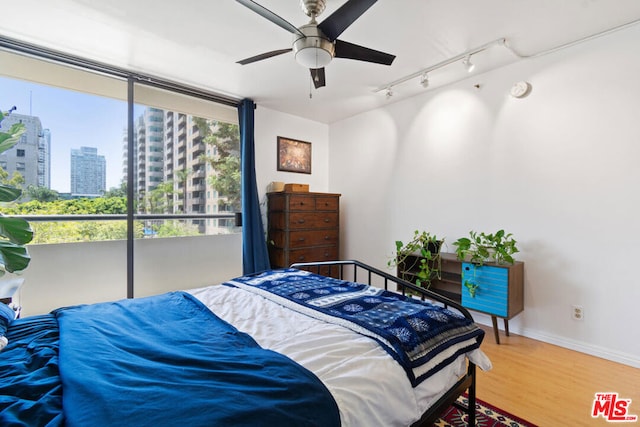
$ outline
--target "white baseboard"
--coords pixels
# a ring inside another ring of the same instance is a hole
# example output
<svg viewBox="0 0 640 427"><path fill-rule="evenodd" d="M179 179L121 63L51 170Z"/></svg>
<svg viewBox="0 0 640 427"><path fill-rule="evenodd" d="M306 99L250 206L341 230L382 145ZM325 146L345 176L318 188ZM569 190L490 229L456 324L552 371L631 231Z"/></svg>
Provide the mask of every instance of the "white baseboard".
<svg viewBox="0 0 640 427"><path fill-rule="evenodd" d="M637 368L640 368L640 356L614 351L603 347L590 344L560 336L532 329L524 328L510 328L510 332L529 338L555 345L572 350ZM474 313L474 317L477 323L488 326L492 326L491 317ZM499 329L503 322L498 319Z"/></svg>

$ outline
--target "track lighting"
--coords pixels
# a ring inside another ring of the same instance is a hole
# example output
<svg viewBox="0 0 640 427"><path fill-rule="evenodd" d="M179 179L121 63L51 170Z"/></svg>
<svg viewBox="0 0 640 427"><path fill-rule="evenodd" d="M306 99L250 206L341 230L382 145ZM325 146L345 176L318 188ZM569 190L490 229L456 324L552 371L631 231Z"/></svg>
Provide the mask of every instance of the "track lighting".
<svg viewBox="0 0 640 427"><path fill-rule="evenodd" d="M386 94L386 99L390 99L393 95L393 93L391 87L389 87L391 86L387 87Z"/></svg>
<svg viewBox="0 0 640 427"><path fill-rule="evenodd" d="M427 73L423 73L420 79L420 83L422 87L426 89L429 85L429 81Z"/></svg>
<svg viewBox="0 0 640 427"><path fill-rule="evenodd" d="M468 55L463 59L462 63L465 68L466 68L467 72L471 73L474 70L475 66L470 60L470 55Z"/></svg>
<svg viewBox="0 0 640 427"><path fill-rule="evenodd" d="M434 71L454 63L462 62L468 72L473 71L474 65L470 60L471 56L482 52L496 46L502 46L518 58L523 58L525 57L512 49L507 43L506 38L501 38L471 49L433 65L415 72L406 76L377 87L374 92L386 91L387 98L393 95L390 89L393 87L415 78L420 78L420 84L425 88L430 84L428 74Z"/></svg>

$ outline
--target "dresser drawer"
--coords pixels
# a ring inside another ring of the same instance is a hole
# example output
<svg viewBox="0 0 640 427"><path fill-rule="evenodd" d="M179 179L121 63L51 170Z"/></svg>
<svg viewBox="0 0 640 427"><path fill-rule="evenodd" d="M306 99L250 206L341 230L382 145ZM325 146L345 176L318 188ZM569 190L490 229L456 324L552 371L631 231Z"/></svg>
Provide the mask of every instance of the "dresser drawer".
<svg viewBox="0 0 640 427"><path fill-rule="evenodd" d="M298 195L291 195L289 198L289 202L288 209L291 211L312 211L316 209L315 204L315 198L310 196Z"/></svg>
<svg viewBox="0 0 640 427"><path fill-rule="evenodd" d="M270 246L269 251L270 262L272 268L285 268L294 263L301 262L324 261L332 261L338 259L338 247L334 245L335 246L317 247L301 249L287 250Z"/></svg>
<svg viewBox="0 0 640 427"><path fill-rule="evenodd" d="M288 195L283 194L270 197L269 202L269 210L273 212L278 211L312 211L316 209L316 199L315 197L303 194L299 195Z"/></svg>
<svg viewBox="0 0 640 427"><path fill-rule="evenodd" d="M508 278L508 269L499 267L488 266L484 265L479 267L470 263L462 263L462 305L467 308L501 317L507 317L508 313L508 299L509 295ZM467 281L479 285L473 298L465 285Z"/></svg>
<svg viewBox="0 0 640 427"><path fill-rule="evenodd" d="M314 212L310 213L296 212L291 212L289 215L289 229L334 228L338 227L338 212L332 212L322 213Z"/></svg>
<svg viewBox="0 0 640 427"><path fill-rule="evenodd" d="M339 199L336 197L317 197L315 200L315 209L321 211L337 211L339 207Z"/></svg>
<svg viewBox="0 0 640 427"><path fill-rule="evenodd" d="M290 250L289 263L322 261L329 261L338 259L338 250L337 246L329 246L325 247L321 247L301 249Z"/></svg>
<svg viewBox="0 0 640 427"><path fill-rule="evenodd" d="M338 242L339 233L338 229L327 229L325 230L315 230L293 231L289 232L289 237L288 248L297 248L322 245L337 244ZM287 235L285 231L277 230L271 230L269 236L272 245L282 248L287 247Z"/></svg>

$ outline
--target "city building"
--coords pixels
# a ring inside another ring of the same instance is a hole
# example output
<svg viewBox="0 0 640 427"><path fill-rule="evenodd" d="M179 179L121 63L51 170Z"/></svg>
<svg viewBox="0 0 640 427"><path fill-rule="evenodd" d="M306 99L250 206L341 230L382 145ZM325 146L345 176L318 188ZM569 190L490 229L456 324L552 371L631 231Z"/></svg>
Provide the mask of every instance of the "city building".
<svg viewBox="0 0 640 427"><path fill-rule="evenodd" d="M82 147L79 149L71 149L71 193L72 197L97 197L103 195L106 189L106 160L104 156L98 154L97 148L91 147Z"/></svg>
<svg viewBox="0 0 640 427"><path fill-rule="evenodd" d="M24 179L24 187L33 186L50 188L51 172L51 134L49 130L43 128L39 117L12 113L3 120L2 126L7 129L16 123L23 123L26 129L19 141L12 149L8 150L0 155L0 167L7 171L10 177L16 172L21 174Z"/></svg>
<svg viewBox="0 0 640 427"><path fill-rule="evenodd" d="M214 189L208 185L209 179L214 172L204 157L215 154L214 147L207 146L193 116L187 114L148 107L136 120L134 132L134 189L140 211L151 213L193 213L200 214L223 213L230 210ZM192 224L197 226L200 233L211 234L223 232L235 226L234 220L209 218L205 220L193 220ZM127 162L128 156L126 131L123 137L123 153L122 160L123 182L127 182L129 170ZM162 189L165 193L161 202L156 198L152 198L152 193L161 183L173 185Z"/></svg>

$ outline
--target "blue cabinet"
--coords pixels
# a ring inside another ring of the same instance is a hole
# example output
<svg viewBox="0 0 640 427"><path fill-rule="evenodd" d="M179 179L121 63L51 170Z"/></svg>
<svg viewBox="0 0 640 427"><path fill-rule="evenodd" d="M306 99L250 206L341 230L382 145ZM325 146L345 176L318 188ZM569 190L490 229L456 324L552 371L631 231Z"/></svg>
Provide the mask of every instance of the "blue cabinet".
<svg viewBox="0 0 640 427"><path fill-rule="evenodd" d="M497 317L504 319L505 334L509 336L508 320L524 310L524 263L516 262L512 265L506 265L491 263L487 263L480 266L471 263L463 262L461 268L461 303L466 308L491 315L496 342L499 343Z"/></svg>
<svg viewBox="0 0 640 427"><path fill-rule="evenodd" d="M524 262L517 261L513 264L498 264L491 262L485 263L481 266L458 260L456 254L441 252L441 277L432 281L429 289L460 303L471 310L487 314L492 317L493 328L496 342L499 343L497 318L502 318L504 322L505 335L509 336L508 320L524 310ZM411 275L413 271L406 271L398 265L398 277L403 277L407 274ZM467 282L477 286L473 295L465 284ZM413 260L411 265L418 265Z"/></svg>
<svg viewBox="0 0 640 427"><path fill-rule="evenodd" d="M508 316L509 303L508 305L509 290L508 269L499 267L489 266L479 266L469 263L462 263L462 292L461 299L463 307L504 318Z"/></svg>

